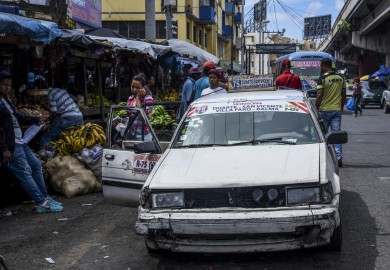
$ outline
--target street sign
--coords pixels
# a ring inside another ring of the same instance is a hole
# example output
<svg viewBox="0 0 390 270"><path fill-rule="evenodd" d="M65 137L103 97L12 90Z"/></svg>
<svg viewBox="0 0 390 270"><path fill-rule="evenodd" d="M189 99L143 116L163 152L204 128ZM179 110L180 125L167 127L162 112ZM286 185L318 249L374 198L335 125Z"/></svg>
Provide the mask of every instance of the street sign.
<svg viewBox="0 0 390 270"><path fill-rule="evenodd" d="M256 44L256 49L255 53L258 54L287 54L291 53L296 52L296 44Z"/></svg>
<svg viewBox="0 0 390 270"><path fill-rule="evenodd" d="M242 90L255 90L264 89L268 88L273 87L274 81L274 75L272 74L268 74L264 75L245 75L229 76L229 91Z"/></svg>

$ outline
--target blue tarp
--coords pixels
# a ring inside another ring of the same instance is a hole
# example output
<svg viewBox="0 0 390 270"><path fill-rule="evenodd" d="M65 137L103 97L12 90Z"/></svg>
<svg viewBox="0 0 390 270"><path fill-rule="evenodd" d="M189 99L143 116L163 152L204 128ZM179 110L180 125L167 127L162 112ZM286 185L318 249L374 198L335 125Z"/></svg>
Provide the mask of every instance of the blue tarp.
<svg viewBox="0 0 390 270"><path fill-rule="evenodd" d="M50 43L54 39L61 36L62 32L58 27L56 23L24 17L11 14L5 13L0 12L0 33L5 34L21 36L26 36L30 38L34 41L39 42Z"/></svg>
<svg viewBox="0 0 390 270"><path fill-rule="evenodd" d="M379 70L374 73L370 75L370 79L376 77L381 77L390 75L390 67L385 67L382 65Z"/></svg>

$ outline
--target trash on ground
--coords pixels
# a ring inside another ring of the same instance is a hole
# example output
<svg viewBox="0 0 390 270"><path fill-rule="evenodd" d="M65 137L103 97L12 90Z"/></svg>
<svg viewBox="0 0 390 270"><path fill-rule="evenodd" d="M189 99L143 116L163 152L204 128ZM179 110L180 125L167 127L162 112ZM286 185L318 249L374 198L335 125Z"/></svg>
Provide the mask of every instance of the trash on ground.
<svg viewBox="0 0 390 270"><path fill-rule="evenodd" d="M51 264L55 264L54 260L51 258L45 258L47 262L49 262Z"/></svg>

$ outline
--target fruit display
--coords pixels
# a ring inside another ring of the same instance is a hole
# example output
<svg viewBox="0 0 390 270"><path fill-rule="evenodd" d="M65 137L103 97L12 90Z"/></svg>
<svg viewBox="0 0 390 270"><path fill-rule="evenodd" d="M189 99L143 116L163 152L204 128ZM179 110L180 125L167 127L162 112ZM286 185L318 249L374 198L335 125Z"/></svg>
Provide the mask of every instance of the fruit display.
<svg viewBox="0 0 390 270"><path fill-rule="evenodd" d="M50 120L50 112L46 110L39 105L22 105L24 106L19 106L18 109L19 112L25 115L36 117L40 117L45 122Z"/></svg>
<svg viewBox="0 0 390 270"><path fill-rule="evenodd" d="M89 94L88 97L87 104L92 106L95 107L100 106L100 96L96 94ZM103 105L107 107L113 104L112 103L112 102L105 97L103 95Z"/></svg>
<svg viewBox="0 0 390 270"><path fill-rule="evenodd" d="M103 128L99 125L88 122L85 125L81 126L70 127L60 134L59 140L52 142L52 143L56 149L62 156L66 156L71 154L80 152L84 147L91 147L97 144L104 145L106 141L106 136Z"/></svg>
<svg viewBox="0 0 390 270"><path fill-rule="evenodd" d="M177 101L179 97L179 96L176 90L174 89L165 89L161 94L157 96L157 99L160 101Z"/></svg>
<svg viewBox="0 0 390 270"><path fill-rule="evenodd" d="M162 105L157 105L159 106L154 106L150 116L150 122L155 130L169 130L177 126L176 122L175 124L175 119L170 116L166 111Z"/></svg>

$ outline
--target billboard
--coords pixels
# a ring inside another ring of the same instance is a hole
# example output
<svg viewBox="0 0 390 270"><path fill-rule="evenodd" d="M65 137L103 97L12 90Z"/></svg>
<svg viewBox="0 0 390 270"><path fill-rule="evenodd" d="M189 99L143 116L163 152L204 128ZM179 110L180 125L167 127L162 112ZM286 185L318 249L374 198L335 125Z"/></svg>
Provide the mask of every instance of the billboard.
<svg viewBox="0 0 390 270"><path fill-rule="evenodd" d="M323 15L325 16L320 16L310 17L304 18L304 40L315 40L327 38L326 37L331 28L331 15Z"/></svg>
<svg viewBox="0 0 390 270"><path fill-rule="evenodd" d="M101 0L67 0L68 9L67 10L67 15L73 20L87 25L93 27L98 28L102 27L102 23L101 14L102 7Z"/></svg>
<svg viewBox="0 0 390 270"><path fill-rule="evenodd" d="M254 5L254 20L256 23L260 23L266 20L267 16L267 5L266 0L260 0L259 2Z"/></svg>

